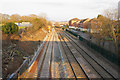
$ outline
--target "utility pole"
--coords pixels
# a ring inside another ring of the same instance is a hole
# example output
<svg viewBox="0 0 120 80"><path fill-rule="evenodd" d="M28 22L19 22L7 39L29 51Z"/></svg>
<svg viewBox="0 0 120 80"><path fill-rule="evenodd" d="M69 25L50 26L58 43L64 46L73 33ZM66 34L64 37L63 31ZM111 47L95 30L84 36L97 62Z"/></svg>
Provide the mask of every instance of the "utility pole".
<svg viewBox="0 0 120 80"><path fill-rule="evenodd" d="M117 29L117 33L120 34L120 0L118 3L118 22ZM119 44L120 39L120 35L118 35L118 42L117 40L118 44L118 54L120 52L119 48L120 42Z"/></svg>
<svg viewBox="0 0 120 80"><path fill-rule="evenodd" d="M119 61L120 53L120 34L119 36L120 32L120 0L118 3L118 19L117 32L118 36L117 43L117 51L118 49L117 53L119 57L118 58L118 64L120 60Z"/></svg>

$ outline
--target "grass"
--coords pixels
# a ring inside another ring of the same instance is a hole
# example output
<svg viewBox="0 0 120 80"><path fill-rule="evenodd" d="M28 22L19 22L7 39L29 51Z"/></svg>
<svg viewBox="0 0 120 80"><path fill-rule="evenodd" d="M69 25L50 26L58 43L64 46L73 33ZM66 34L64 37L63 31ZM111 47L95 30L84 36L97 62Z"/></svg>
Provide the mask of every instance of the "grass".
<svg viewBox="0 0 120 80"><path fill-rule="evenodd" d="M26 28L23 26L19 26L19 30L20 29Z"/></svg>

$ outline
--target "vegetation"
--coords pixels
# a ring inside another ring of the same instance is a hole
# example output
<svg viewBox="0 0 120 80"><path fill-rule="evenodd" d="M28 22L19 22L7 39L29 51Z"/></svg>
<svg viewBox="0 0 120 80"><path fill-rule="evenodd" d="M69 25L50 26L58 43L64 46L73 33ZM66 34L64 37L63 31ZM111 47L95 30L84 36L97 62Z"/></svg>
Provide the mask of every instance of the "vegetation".
<svg viewBox="0 0 120 80"><path fill-rule="evenodd" d="M43 27L46 27L47 25L47 20L44 18L37 18L32 21L33 29L34 30L38 30Z"/></svg>
<svg viewBox="0 0 120 80"><path fill-rule="evenodd" d="M40 29L41 28L47 27L48 25L52 27L52 23L49 21L47 21L46 17L40 16L41 15L38 16L34 14L31 14L27 16L21 16L18 14L14 14L10 16L6 14L2 14L0 13L1 18L0 19L0 23L1 21L3 25L4 24L9 23L9 24L12 23L18 23L25 22L29 22L33 25L32 26L28 28L27 26L26 29L25 30L33 32L35 32L35 31ZM7 26L5 26L2 26L6 28L4 28L3 29L4 33L8 34L12 34L14 32L12 32L5 27ZM25 28L24 26L20 27L22 26L18 27L18 29L20 29ZM11 27L12 26L9 27L10 29ZM8 24L7 25L8 28Z"/></svg>
<svg viewBox="0 0 120 80"><path fill-rule="evenodd" d="M99 23L100 22L101 23L96 25L99 26L103 26L99 28L101 28L100 35L99 39L98 37L99 40L97 41L102 41L103 42L103 46L104 46L104 42L106 39L109 40L113 40L115 46L116 52L117 54L118 52L117 53L118 49L118 41L120 40L118 40L120 36L119 35L120 33L118 31L118 26L116 25L118 25L117 21L117 17L118 13L117 14L117 9L108 9L104 11L103 15L98 15L97 19Z"/></svg>
<svg viewBox="0 0 120 80"><path fill-rule="evenodd" d="M16 24L9 22L11 23L6 23L6 24L2 26L2 31L6 34L13 34L18 32L18 26Z"/></svg>
<svg viewBox="0 0 120 80"><path fill-rule="evenodd" d="M120 32L118 31L120 31L118 27L118 19L117 15L118 17L118 12L117 11L119 10L115 9L108 9L104 10L104 11L102 15L98 15L97 18L94 18L90 20L90 21L85 23L84 26L86 26L90 29L89 30L91 37L93 36L97 39L97 43L100 47L101 42L103 44L101 45L103 48L106 41L107 40L109 40L110 42L110 40L114 42L115 50L116 48L115 53L118 53L118 46L120 43L120 42L118 42L120 38ZM98 34L93 34L92 31L96 31L97 33Z"/></svg>
<svg viewBox="0 0 120 80"><path fill-rule="evenodd" d="M21 29L24 29L26 27L23 26L21 26L17 28Z"/></svg>

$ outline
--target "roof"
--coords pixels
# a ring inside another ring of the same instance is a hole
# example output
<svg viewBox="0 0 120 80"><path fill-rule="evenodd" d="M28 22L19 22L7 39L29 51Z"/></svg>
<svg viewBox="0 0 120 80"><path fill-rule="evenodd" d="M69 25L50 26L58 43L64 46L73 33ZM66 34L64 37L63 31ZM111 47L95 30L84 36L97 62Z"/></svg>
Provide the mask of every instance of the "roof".
<svg viewBox="0 0 120 80"><path fill-rule="evenodd" d="M76 18L74 18L69 21L75 20L76 21L80 21L80 19Z"/></svg>
<svg viewBox="0 0 120 80"><path fill-rule="evenodd" d="M84 19L79 22L82 23L88 19Z"/></svg>
<svg viewBox="0 0 120 80"><path fill-rule="evenodd" d="M89 22L97 20L97 18L92 18L94 19L89 20Z"/></svg>

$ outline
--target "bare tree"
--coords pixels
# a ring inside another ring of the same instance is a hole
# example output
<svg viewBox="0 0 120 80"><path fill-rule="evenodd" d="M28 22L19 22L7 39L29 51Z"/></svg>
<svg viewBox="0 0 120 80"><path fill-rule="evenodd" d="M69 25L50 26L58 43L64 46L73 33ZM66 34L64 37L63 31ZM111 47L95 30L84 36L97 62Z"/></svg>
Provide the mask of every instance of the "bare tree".
<svg viewBox="0 0 120 80"><path fill-rule="evenodd" d="M29 20L31 23L34 19L38 18L38 16L34 14L30 14L29 16Z"/></svg>
<svg viewBox="0 0 120 80"><path fill-rule="evenodd" d="M21 20L21 16L18 14L14 14L10 16L10 21L13 22L19 22Z"/></svg>
<svg viewBox="0 0 120 80"><path fill-rule="evenodd" d="M34 32L40 29L41 28L48 26L47 25L47 20L44 18L37 18L33 20L32 23L32 29L31 27L32 31L33 32Z"/></svg>
<svg viewBox="0 0 120 80"><path fill-rule="evenodd" d="M50 21L48 21L48 25L51 26L52 26L52 22Z"/></svg>
<svg viewBox="0 0 120 80"><path fill-rule="evenodd" d="M4 14L0 13L0 22L4 24L5 23L7 23L9 19L9 15L8 14Z"/></svg>
<svg viewBox="0 0 120 80"><path fill-rule="evenodd" d="M104 14L104 16L100 16L99 14L98 19L102 24L101 30L102 29L100 32L101 37L104 42L105 38L107 38L108 37L113 39L116 51L117 54L118 48L118 41L117 43L118 39L118 34L120 34L116 32L118 28L115 26L117 26L117 22L118 14L117 9L106 9L103 14ZM104 46L104 43L103 44Z"/></svg>
<svg viewBox="0 0 120 80"><path fill-rule="evenodd" d="M27 21L25 22L29 21L29 16L22 16L21 19L21 21Z"/></svg>
<svg viewBox="0 0 120 80"><path fill-rule="evenodd" d="M112 8L114 9L108 9L104 10L103 15L108 18L112 20L117 20L118 18L118 9L116 8Z"/></svg>

